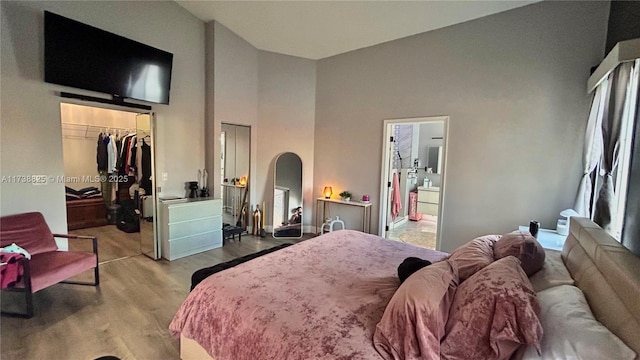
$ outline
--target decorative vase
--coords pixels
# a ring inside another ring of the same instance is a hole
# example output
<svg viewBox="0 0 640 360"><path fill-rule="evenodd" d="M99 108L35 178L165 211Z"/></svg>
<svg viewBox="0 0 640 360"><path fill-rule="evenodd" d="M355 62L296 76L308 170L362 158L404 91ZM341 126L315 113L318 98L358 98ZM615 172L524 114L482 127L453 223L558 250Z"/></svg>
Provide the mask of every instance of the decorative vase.
<svg viewBox="0 0 640 360"><path fill-rule="evenodd" d="M349 201L352 199L349 197L342 197L341 199L344 201Z"/></svg>

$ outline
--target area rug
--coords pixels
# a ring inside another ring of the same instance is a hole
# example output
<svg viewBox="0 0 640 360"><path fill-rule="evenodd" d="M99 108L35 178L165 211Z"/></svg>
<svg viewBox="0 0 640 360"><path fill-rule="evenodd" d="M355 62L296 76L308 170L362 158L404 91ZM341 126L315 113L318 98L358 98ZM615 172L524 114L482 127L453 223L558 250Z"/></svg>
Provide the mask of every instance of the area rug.
<svg viewBox="0 0 640 360"><path fill-rule="evenodd" d="M397 236L400 241L414 245L429 249L436 249L436 233L428 232L420 232L412 231L410 232L402 232Z"/></svg>

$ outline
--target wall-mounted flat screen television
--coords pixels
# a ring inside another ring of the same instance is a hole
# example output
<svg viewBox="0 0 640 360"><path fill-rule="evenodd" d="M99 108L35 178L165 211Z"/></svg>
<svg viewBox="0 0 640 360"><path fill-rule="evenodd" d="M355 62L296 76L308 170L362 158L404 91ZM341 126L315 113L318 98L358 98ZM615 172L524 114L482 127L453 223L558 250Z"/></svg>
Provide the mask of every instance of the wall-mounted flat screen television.
<svg viewBox="0 0 640 360"><path fill-rule="evenodd" d="M173 54L65 17L45 11L45 82L110 94L120 100L127 98L162 104L169 104L171 77Z"/></svg>

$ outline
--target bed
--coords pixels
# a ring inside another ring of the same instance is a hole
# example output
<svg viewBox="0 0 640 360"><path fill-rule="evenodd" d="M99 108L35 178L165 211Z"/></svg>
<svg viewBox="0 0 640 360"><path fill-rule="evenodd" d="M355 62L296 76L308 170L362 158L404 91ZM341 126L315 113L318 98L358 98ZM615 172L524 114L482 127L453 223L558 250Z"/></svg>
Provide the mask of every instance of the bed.
<svg viewBox="0 0 640 360"><path fill-rule="evenodd" d="M418 279L420 274L444 269L444 264L450 264L455 252L447 259L448 254L417 247L350 230L341 230L308 240L239 265L206 278L190 294L178 310L169 328L172 335L181 341L181 359L352 359L441 358L438 354L421 348L423 356L414 356L410 352L422 346L417 329L411 328L399 338L419 337L412 344L399 344L399 353L378 344L380 330L395 300L410 281ZM620 358L635 358L640 351L640 268L640 260L587 219L572 218L569 235L562 252L547 251L542 270L532 276L528 286L535 286L539 299L558 288L583 292L596 319L615 340L621 352L617 353L613 345L603 347L612 354L623 354ZM558 351L546 349L558 344L563 350L571 339L539 338L549 322L572 324L570 320L545 318L545 305L533 300L541 323L536 344L520 345L512 356L519 358L540 358L537 351ZM396 274L398 264L410 256L426 259L435 263L413 275L401 286ZM450 328L453 310L443 309L441 302L438 311L450 317L435 322L444 331L435 337L444 345L457 328ZM462 282L455 292L443 288L451 297L460 293L463 285L477 282ZM427 298L437 293L438 286L425 286ZM416 313L405 317L414 326ZM512 255L501 260L518 262ZM450 266L458 281L458 270ZM466 348L459 343L453 349ZM537 296L528 294L530 300Z"/></svg>

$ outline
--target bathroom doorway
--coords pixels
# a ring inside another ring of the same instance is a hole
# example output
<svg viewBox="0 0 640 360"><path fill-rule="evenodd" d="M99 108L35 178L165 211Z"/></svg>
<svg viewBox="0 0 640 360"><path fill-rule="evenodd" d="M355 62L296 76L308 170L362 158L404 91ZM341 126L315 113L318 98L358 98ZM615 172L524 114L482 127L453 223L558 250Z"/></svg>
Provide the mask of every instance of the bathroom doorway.
<svg viewBox="0 0 640 360"><path fill-rule="evenodd" d="M448 116L386 120L384 125L383 152L381 186L380 235L386 238L432 249L440 249L439 231L441 224L442 202L444 190L446 155L446 138L448 127Z"/></svg>

